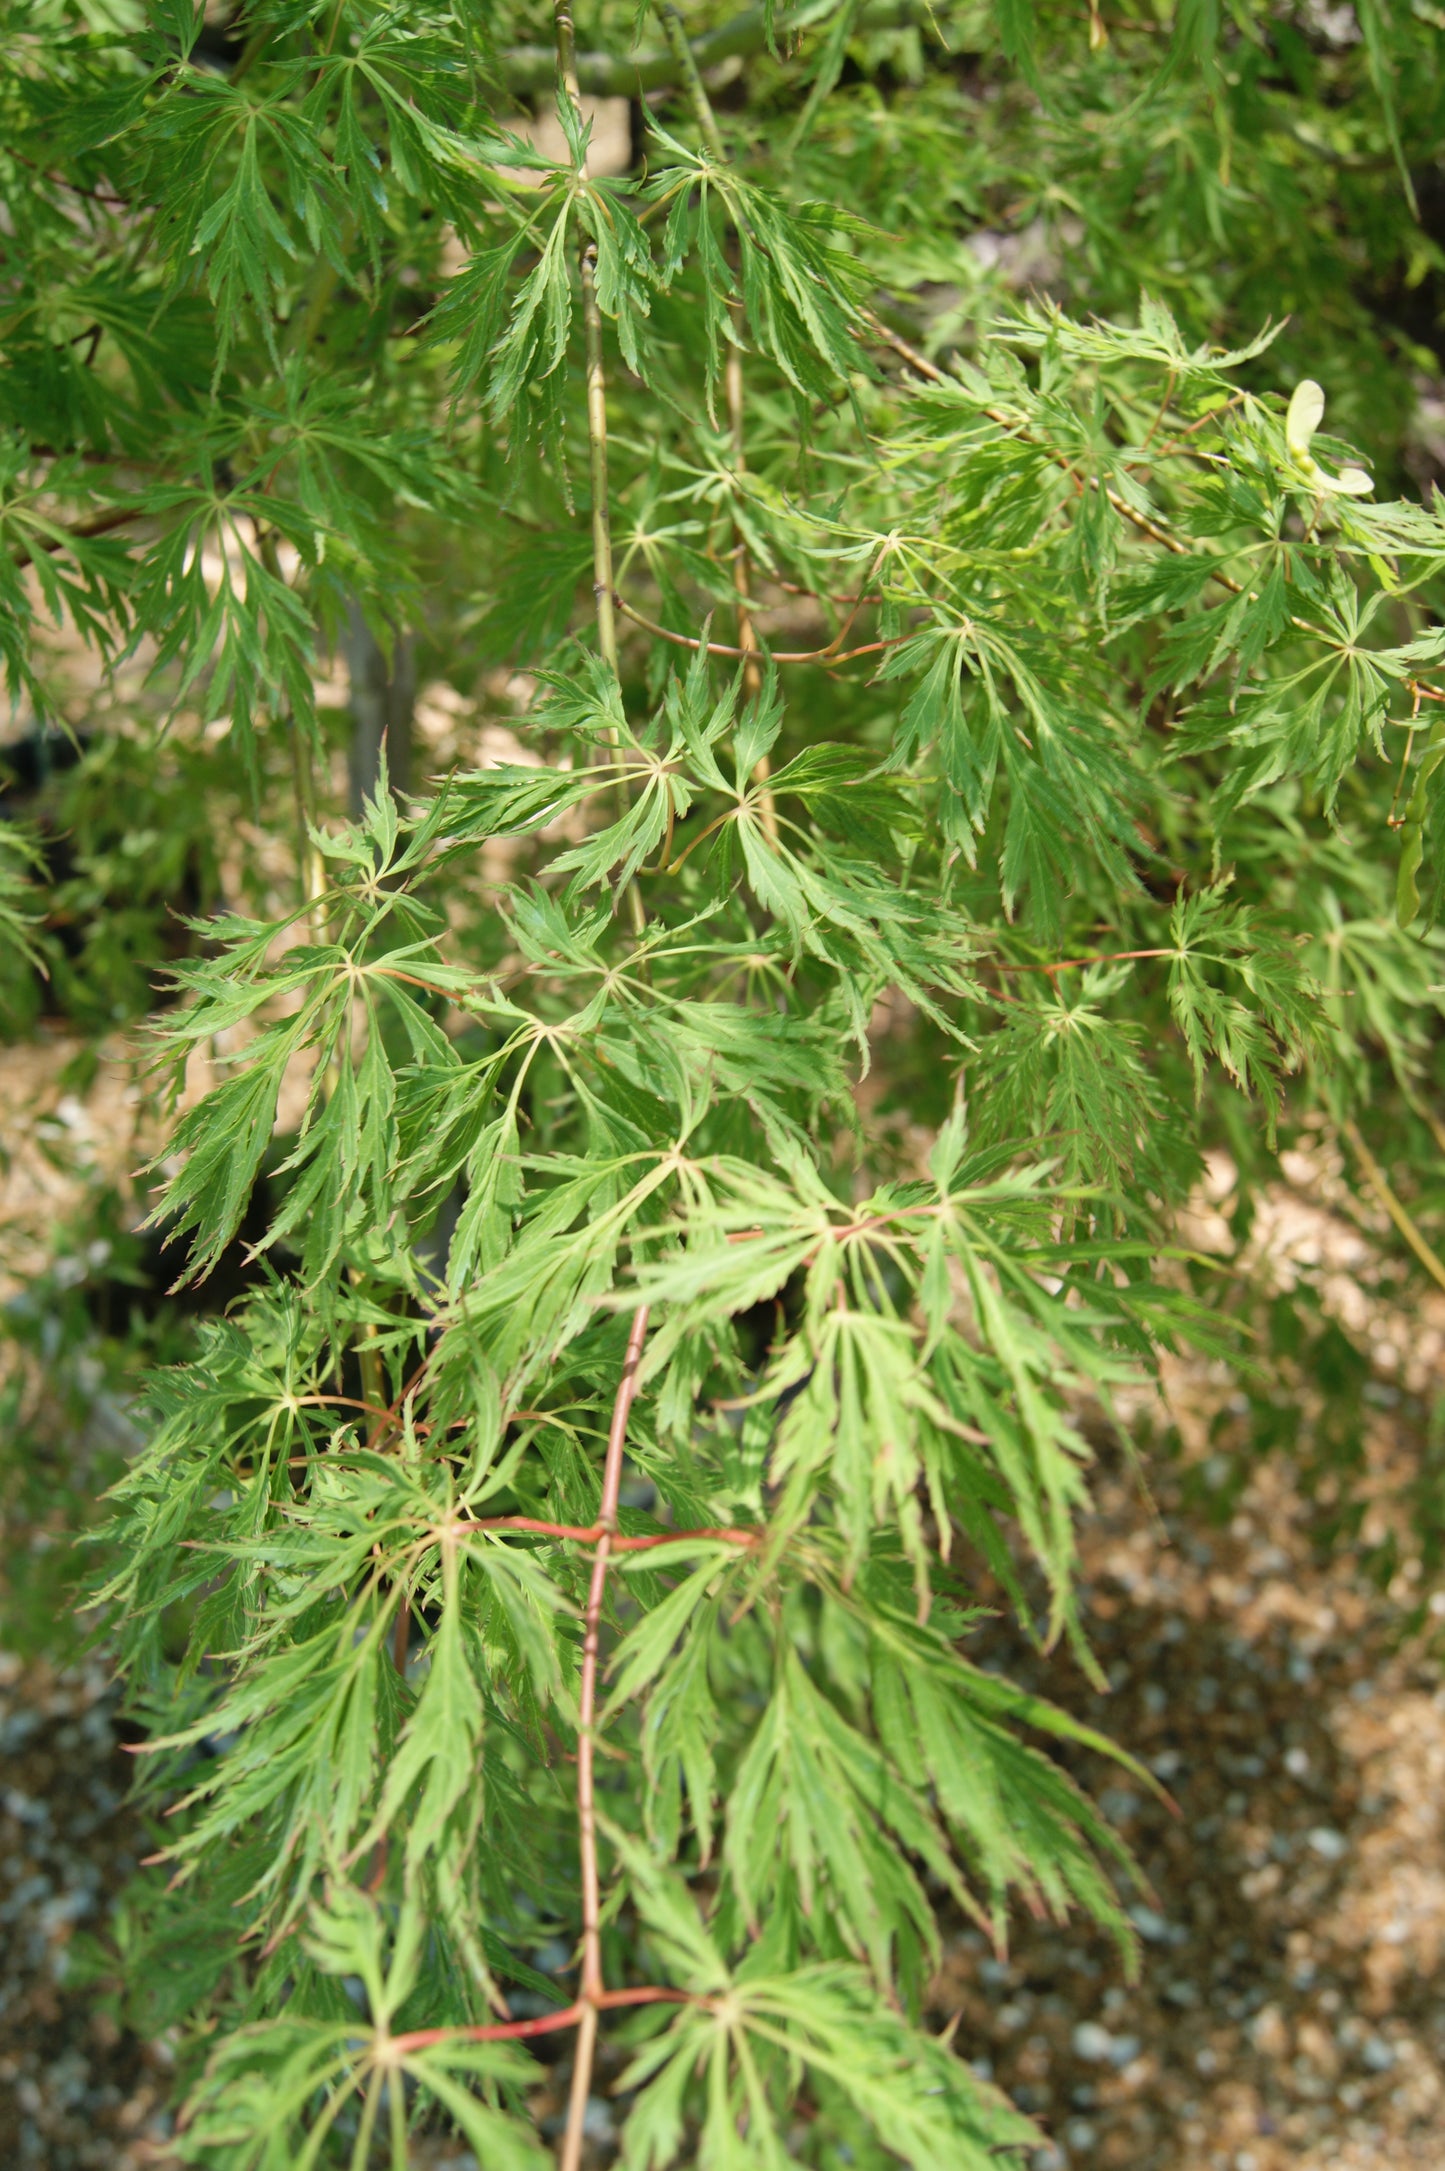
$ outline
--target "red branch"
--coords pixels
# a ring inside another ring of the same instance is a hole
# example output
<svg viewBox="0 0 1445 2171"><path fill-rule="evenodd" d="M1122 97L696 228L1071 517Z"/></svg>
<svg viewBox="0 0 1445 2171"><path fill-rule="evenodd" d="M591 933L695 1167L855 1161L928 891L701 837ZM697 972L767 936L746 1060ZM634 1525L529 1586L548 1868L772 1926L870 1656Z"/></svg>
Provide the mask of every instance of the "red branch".
<svg viewBox="0 0 1445 2171"><path fill-rule="evenodd" d="M581 2000L570 2006L536 2018L510 2022L418 2030L390 2039L386 2049L402 2056L443 2042L518 2040L562 2030L580 2023L586 2008ZM614 2009L653 2003L694 2003L687 1992L656 1985L600 1991L591 2002L593 2008Z"/></svg>
<svg viewBox="0 0 1445 2171"><path fill-rule="evenodd" d="M606 1538L610 1550L618 1552L641 1551L689 1540L709 1540L747 1546L755 1544L763 1534L762 1530L730 1526L703 1527L645 1535L621 1535L601 1521L591 1526L570 1526L517 1515L474 1520L470 1527L480 1530L515 1530L579 1542L599 1544Z"/></svg>

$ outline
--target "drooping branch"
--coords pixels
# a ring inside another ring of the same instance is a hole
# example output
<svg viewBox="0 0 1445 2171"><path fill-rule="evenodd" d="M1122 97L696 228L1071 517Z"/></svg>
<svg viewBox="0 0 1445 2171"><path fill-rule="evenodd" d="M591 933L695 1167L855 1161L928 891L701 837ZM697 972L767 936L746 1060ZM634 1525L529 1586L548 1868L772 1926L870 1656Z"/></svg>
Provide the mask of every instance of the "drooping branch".
<svg viewBox="0 0 1445 2171"><path fill-rule="evenodd" d="M1176 557L1200 557L1199 548L1161 525L1109 485L1094 477L1081 475L1066 456L1045 445L1051 462L1069 476L1080 494L1091 488L1100 490L1114 511L1143 535ZM921 354L872 311L865 309L861 317L873 335L893 350L917 374L934 384L957 383L948 372ZM1209 578L1235 596L1257 601L1257 595L1233 576L1216 560L1211 560ZM985 405L980 411L999 426L1027 442L1040 442L1004 409ZM1291 612L1288 622L1297 630L1318 640L1331 641L1328 631ZM1438 700L1445 696L1433 688L1423 687L1421 691Z"/></svg>
<svg viewBox="0 0 1445 2171"><path fill-rule="evenodd" d="M695 118L712 157L721 164L727 160L726 146L678 9L667 3L658 10L670 46L679 65ZM756 702L763 685L762 665L750 607L751 567L750 555L735 496L733 565L738 643L744 658L743 687L746 700ZM743 359L746 329L745 303L739 296L729 304L731 334L725 362L725 391L733 453L735 492L741 492L746 463L745 414ZM762 828L770 845L778 842L776 804L770 783L771 765L767 752L760 754L751 774L760 787L759 809Z"/></svg>
<svg viewBox="0 0 1445 2171"><path fill-rule="evenodd" d="M648 1325L649 1307L642 1303L634 1315L612 1412L598 1521L601 1533L595 1550L585 1619L577 1749L577 1793L582 1904L582 1947L581 2004L566 2133L560 2162L562 2171L580 2171L584 2124L595 2049L599 2005L604 1995L600 1927L601 1909L595 1822L594 1735L601 1616L617 1514L628 1421Z"/></svg>
<svg viewBox="0 0 1445 2171"><path fill-rule="evenodd" d="M898 355L916 373L935 385L957 384L945 369L929 360L871 310L863 310L863 317L871 332ZM1100 486L1113 509L1145 535L1175 555L1191 556L1195 553L1187 542L1167 531L1111 487ZM985 406L980 411L1000 427L1033 441L1006 410ZM1081 490L1089 485L1062 455L1051 453L1055 463L1073 478ZM1215 577L1238 594L1239 586L1222 570Z"/></svg>
<svg viewBox="0 0 1445 2171"><path fill-rule="evenodd" d="M1441 1287L1445 1289L1445 1263L1429 1243L1390 1185L1380 1164L1370 1150L1353 1118L1346 1118L1341 1127L1360 1164L1366 1179L1397 1229L1430 1275Z"/></svg>
<svg viewBox="0 0 1445 2171"><path fill-rule="evenodd" d="M594 593L599 651L615 677L620 677L613 582L603 321L597 287L597 247L589 237L582 248L579 267L585 341L587 423L589 450ZM571 0L555 0L556 68L580 127L583 123ZM627 903L634 935L641 937L646 921L639 888L634 880L627 885ZM613 765L620 771L625 768L625 758L618 734L607 732ZM628 802L626 779L618 780L619 809L625 816Z"/></svg>
<svg viewBox="0 0 1445 2171"><path fill-rule="evenodd" d="M101 537L140 517L142 509L134 506L116 507L17 547L11 551L12 563L19 568L31 563L35 557L60 553L76 542Z"/></svg>
<svg viewBox="0 0 1445 2171"><path fill-rule="evenodd" d="M1194 557L1200 554L1195 546L1160 525L1111 486L1080 474L1067 457L1045 446L1052 463L1069 476L1081 494L1090 488L1100 489L1113 510L1145 536L1175 556ZM871 310L864 310L863 317L870 330L928 382L942 385L956 382L947 372L921 354ZM985 405L980 411L1000 427L1028 442L1039 442L1005 410ZM1211 564L1210 577L1236 597L1245 594L1244 586L1216 562ZM1289 622L1299 630L1318 638L1327 638L1322 629L1292 614Z"/></svg>
<svg viewBox="0 0 1445 2171"><path fill-rule="evenodd" d="M596 288L596 245L589 241L582 251L580 270L586 350L586 384L591 487L594 587L599 649L615 676L618 672L618 650L613 585L613 560L610 525L605 362L601 311Z"/></svg>
<svg viewBox="0 0 1445 2171"><path fill-rule="evenodd" d="M810 651L766 651L774 664L817 664L826 666L847 662L860 656L879 652L899 645L912 636L906 634L859 645L842 651L838 646L848 629L846 625L828 646ZM674 632L636 610L619 593L614 598L616 606L628 619L656 637L696 652L705 649L708 654L740 659L760 653L758 648L708 641Z"/></svg>

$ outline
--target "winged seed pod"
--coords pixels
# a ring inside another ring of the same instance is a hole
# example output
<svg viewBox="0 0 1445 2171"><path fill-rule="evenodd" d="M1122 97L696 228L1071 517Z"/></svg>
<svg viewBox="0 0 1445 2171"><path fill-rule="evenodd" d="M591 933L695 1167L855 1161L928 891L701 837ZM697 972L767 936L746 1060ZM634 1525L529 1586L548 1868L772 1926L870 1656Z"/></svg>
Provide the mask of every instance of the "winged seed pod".
<svg viewBox="0 0 1445 2171"><path fill-rule="evenodd" d="M1318 494L1358 496L1369 495L1373 490L1373 481L1360 467L1348 466L1336 477L1328 476L1311 456L1310 445L1323 417L1326 399L1322 389L1314 380L1306 378L1299 383L1291 397L1286 417L1285 431L1287 447L1296 464L1309 479L1310 487Z"/></svg>

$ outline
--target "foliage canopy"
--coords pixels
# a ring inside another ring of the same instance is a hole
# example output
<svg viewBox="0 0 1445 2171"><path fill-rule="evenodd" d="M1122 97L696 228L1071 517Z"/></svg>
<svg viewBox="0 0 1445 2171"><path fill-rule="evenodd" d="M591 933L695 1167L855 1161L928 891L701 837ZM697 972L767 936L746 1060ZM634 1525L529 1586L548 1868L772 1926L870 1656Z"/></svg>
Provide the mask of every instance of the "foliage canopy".
<svg viewBox="0 0 1445 2171"><path fill-rule="evenodd" d="M968 1660L982 1581L1088 1663L1073 1553L1095 1439L1118 1386L1178 1337L1222 1341L1216 1290L1169 1239L1206 1143L1227 1140L1248 1174L1311 1112L1438 1152L1445 739L1444 520L1407 485L1398 428L1423 335L1379 314L1445 269L1426 216L1445 116L1435 8L963 6L832 0L739 13L403 0L259 0L231 15L180 0L6 0L0 638L13 701L43 724L56 708L48 641L64 623L130 692L67 784L72 864L57 876L24 830L5 829L6 1002L23 1028L48 970L80 1022L104 1028L160 953L157 910L188 868L197 893L152 1040L179 1096L158 1212L196 1281L247 1241L249 1288L145 1382L142 1446L117 1488L98 1595L149 1731L167 1874L128 1930L154 2019L198 2023L185 2158L235 2169L405 2160L413 2129L451 2123L491 2171L544 2163L527 2037L576 2037L563 2164L580 2157L598 2016L626 2042L624 2163L990 2165L1033 2129L915 2020L947 1907L1003 1933L1010 1903L1092 1912L1130 1949L1124 1850L1048 1749L1079 1727ZM443 677L525 666L531 695L502 756L412 781L380 770L344 818L325 660L363 627L391 670L408 629ZM216 794L257 839L296 847L290 897L256 869L218 896ZM626 171L591 170L591 93L634 100ZM55 927L120 888L135 916L90 960Z"/></svg>

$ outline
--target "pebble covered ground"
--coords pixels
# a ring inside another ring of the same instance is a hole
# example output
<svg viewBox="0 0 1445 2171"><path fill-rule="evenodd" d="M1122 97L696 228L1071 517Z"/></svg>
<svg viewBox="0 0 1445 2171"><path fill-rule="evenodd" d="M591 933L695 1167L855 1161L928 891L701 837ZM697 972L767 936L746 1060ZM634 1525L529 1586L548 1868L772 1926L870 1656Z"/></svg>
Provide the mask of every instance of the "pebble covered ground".
<svg viewBox="0 0 1445 2171"><path fill-rule="evenodd" d="M1433 1657L1390 1647L1398 1607L1353 1584L1342 1564L1317 1568L1299 1534L1304 1512L1280 1463L1263 1467L1225 1529L1186 1518L1164 1489L1147 1515L1132 1476L1107 1481L1084 1549L1092 1639L1111 1686L1103 1695L1058 1657L1040 1662L1000 1627L988 1657L1119 1741L1163 1784L1169 1800L1089 1754L1070 1759L1132 1846L1148 1885L1130 1904L1140 1943L1138 1979L1131 1985L1109 1939L1025 1920L1000 1958L972 1928L955 1933L929 2002L962 2051L1041 2121L1051 2138L1033 2171L1436 2171L1445 2158L1445 2004L1438 1972L1445 1949L1445 1687Z"/></svg>
<svg viewBox="0 0 1445 2171"><path fill-rule="evenodd" d="M112 1904L147 1848L145 1831L126 1801L130 1763L117 1742L113 1689L99 1664L60 1671L0 1651L0 2164L8 2171L142 2171L170 2129L164 2103L170 2061L164 2045L143 2045L117 2027L91 1990L66 1985L68 1951L77 1930L103 1931Z"/></svg>

